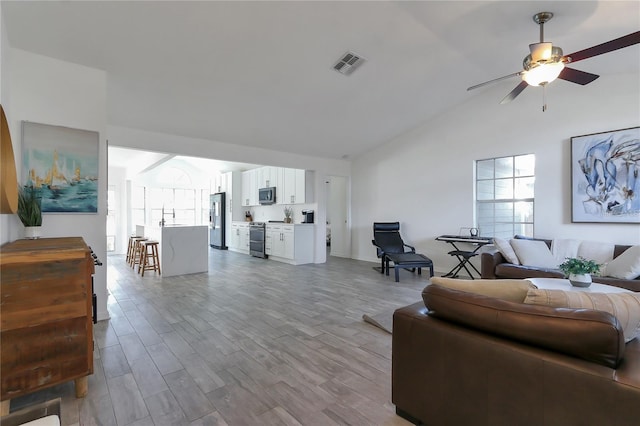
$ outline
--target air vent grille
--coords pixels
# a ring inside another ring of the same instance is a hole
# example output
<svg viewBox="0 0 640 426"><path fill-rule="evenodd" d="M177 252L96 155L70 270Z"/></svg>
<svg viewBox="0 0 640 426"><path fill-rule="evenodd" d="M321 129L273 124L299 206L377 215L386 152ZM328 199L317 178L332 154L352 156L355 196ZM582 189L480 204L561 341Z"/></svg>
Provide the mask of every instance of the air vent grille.
<svg viewBox="0 0 640 426"><path fill-rule="evenodd" d="M337 71L345 75L349 75L355 71L365 60L360 56L352 52L346 52L337 63L332 67Z"/></svg>

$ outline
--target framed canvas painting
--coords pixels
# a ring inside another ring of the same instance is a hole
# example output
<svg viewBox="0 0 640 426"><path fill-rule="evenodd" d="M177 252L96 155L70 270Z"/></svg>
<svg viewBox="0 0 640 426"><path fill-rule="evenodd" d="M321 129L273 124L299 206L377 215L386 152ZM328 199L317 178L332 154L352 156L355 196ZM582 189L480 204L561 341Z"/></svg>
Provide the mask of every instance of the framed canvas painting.
<svg viewBox="0 0 640 426"><path fill-rule="evenodd" d="M22 136L23 140L22 151L23 163L21 181L23 185L39 188L42 198L42 213L97 213L98 199L98 158L99 136L97 132L22 121Z"/></svg>
<svg viewBox="0 0 640 426"><path fill-rule="evenodd" d="M574 137L571 138L572 201L572 222L611 223L640 223L640 127L631 128Z"/></svg>

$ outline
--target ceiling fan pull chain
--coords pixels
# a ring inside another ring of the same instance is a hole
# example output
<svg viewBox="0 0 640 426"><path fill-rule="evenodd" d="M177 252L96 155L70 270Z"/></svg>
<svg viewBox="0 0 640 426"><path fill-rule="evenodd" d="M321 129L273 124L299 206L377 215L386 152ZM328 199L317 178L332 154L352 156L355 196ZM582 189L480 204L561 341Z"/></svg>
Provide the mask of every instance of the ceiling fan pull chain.
<svg viewBox="0 0 640 426"><path fill-rule="evenodd" d="M542 110L544 113L547 109L546 96L546 84L544 84L542 85L543 99L543 103Z"/></svg>

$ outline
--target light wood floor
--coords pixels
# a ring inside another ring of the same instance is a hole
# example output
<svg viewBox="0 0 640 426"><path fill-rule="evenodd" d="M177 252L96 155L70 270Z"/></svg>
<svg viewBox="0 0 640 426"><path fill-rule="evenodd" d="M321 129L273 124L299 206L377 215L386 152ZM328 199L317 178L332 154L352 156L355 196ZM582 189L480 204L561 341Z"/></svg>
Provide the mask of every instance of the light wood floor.
<svg viewBox="0 0 640 426"><path fill-rule="evenodd" d="M43 400L62 397L62 425L409 425L396 415L391 400L391 335L361 321L362 314L374 314L418 301L428 278L401 271L400 284L372 270L373 263L331 257L326 264L293 266L236 253L211 249L209 273L162 278L150 273L142 279L126 265L122 256L110 256L107 263L110 320L99 322L94 329L96 343L94 373L89 380L89 395L83 399L75 399L72 382L12 401L12 410Z"/></svg>

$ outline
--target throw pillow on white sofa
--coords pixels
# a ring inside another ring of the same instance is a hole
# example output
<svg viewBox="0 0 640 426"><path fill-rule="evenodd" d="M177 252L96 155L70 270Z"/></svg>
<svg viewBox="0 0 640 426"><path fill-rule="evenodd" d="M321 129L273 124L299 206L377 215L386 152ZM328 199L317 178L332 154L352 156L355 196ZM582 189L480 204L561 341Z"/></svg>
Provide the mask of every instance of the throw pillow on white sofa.
<svg viewBox="0 0 640 426"><path fill-rule="evenodd" d="M624 279L634 279L640 276L640 246L632 246L626 250L617 257L605 264L601 275Z"/></svg>
<svg viewBox="0 0 640 426"><path fill-rule="evenodd" d="M546 243L542 241L519 239L512 239L510 243L522 265L536 267L552 269L558 269L559 262L555 259Z"/></svg>
<svg viewBox="0 0 640 426"><path fill-rule="evenodd" d="M612 260L614 252L614 243L609 243L594 241L582 241L578 249L577 256L588 260L592 260L601 265Z"/></svg>
<svg viewBox="0 0 640 426"><path fill-rule="evenodd" d="M564 262L568 258L574 258L578 257L578 252L582 241L575 239L552 239L551 251L555 259L560 263Z"/></svg>
<svg viewBox="0 0 640 426"><path fill-rule="evenodd" d="M493 242L494 245L503 256L508 262L516 265L520 265L520 262L518 258L509 241L498 237L494 237Z"/></svg>

